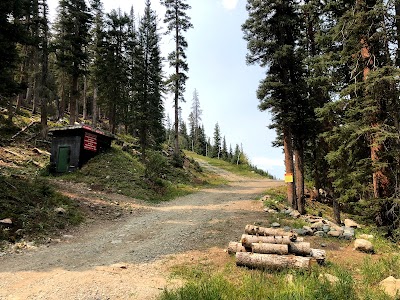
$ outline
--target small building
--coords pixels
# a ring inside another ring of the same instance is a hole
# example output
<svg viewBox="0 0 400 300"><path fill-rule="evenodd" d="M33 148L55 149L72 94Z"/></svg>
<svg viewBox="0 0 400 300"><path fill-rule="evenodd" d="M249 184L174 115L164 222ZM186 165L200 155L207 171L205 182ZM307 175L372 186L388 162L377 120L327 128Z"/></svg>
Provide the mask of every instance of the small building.
<svg viewBox="0 0 400 300"><path fill-rule="evenodd" d="M96 155L111 147L111 143L115 136L111 134L98 129L93 128L87 125L71 125L73 126L59 127L50 129L48 134L52 135L51 153L50 162L50 171L56 173L71 172L81 167Z"/></svg>

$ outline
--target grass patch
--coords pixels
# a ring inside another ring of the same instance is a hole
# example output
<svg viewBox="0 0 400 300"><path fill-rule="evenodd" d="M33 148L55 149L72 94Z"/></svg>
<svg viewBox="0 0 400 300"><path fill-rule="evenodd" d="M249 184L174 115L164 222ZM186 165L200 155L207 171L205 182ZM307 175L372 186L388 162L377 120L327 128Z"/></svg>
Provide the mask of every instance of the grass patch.
<svg viewBox="0 0 400 300"><path fill-rule="evenodd" d="M0 176L0 187L2 192L0 195L0 219L11 218L13 223L10 228L0 227L0 240L14 241L24 236L30 237L34 236L39 238L71 225L76 225L83 221L83 215L79 209L78 204L70 199L56 192L47 180L42 178L37 178L30 180L23 178L16 178ZM54 209L60 207L65 209L65 214L58 214Z"/></svg>
<svg viewBox="0 0 400 300"><path fill-rule="evenodd" d="M245 300L250 299L260 300L265 299L283 300L292 299L326 299L345 300L359 299L357 296L353 279L350 273L343 269L335 267L331 267L329 272L339 278L338 283L332 284L318 277L322 270L318 268L314 269L310 272L284 271L260 271L234 267L232 262L223 271L212 273L196 268L191 272L185 271L191 275L184 286L175 290L166 290L158 299L163 300L204 299L210 300L231 299Z"/></svg>
<svg viewBox="0 0 400 300"><path fill-rule="evenodd" d="M186 155L195 159L206 161L208 163L213 166L218 167L225 170L233 173L237 175L255 178L263 178L267 177L268 178L273 179L273 176L269 175L265 176L258 174L248 165L240 164L241 165L232 164L229 162L225 161L221 159L211 158L200 155L194 152L189 151L185 151Z"/></svg>
<svg viewBox="0 0 400 300"><path fill-rule="evenodd" d="M205 184L207 184L206 177L198 170L189 164L188 168L174 168L168 159L155 152L148 152L148 165L142 163L139 157L122 150L120 146L113 146L110 150L95 157L78 171L60 176L62 179L86 183L95 190L102 190L107 192L118 193L131 197L154 203L165 201L192 193Z"/></svg>

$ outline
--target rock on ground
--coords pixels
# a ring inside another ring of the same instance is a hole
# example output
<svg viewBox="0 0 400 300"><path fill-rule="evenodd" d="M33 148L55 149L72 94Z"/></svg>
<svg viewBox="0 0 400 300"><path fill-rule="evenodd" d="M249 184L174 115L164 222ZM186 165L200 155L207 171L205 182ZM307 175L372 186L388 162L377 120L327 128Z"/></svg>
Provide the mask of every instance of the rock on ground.
<svg viewBox="0 0 400 300"><path fill-rule="evenodd" d="M392 297L394 297L399 294L400 294L400 279L397 279L392 276L390 276L380 282L379 284L382 289L389 295Z"/></svg>
<svg viewBox="0 0 400 300"><path fill-rule="evenodd" d="M362 239L356 239L354 243L354 246L355 250L368 253L372 253L374 252L374 248L372 243L369 241Z"/></svg>

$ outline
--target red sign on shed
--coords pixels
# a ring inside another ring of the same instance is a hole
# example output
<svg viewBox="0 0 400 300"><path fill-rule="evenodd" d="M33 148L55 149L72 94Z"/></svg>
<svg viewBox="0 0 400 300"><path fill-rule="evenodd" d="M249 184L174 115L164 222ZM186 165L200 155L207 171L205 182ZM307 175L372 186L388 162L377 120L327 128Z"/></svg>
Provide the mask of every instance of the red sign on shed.
<svg viewBox="0 0 400 300"><path fill-rule="evenodd" d="M84 145L83 145L85 150L87 150L96 152L97 150L97 135L86 132L85 131L84 140Z"/></svg>

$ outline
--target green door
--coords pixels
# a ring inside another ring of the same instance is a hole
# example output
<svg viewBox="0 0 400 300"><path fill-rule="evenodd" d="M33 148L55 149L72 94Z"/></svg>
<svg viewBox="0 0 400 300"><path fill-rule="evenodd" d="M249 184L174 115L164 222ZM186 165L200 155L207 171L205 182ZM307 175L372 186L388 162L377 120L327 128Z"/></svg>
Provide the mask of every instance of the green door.
<svg viewBox="0 0 400 300"><path fill-rule="evenodd" d="M56 168L57 172L62 173L67 172L69 168L70 154L70 147L68 146L60 146L58 150L58 155L57 166Z"/></svg>

